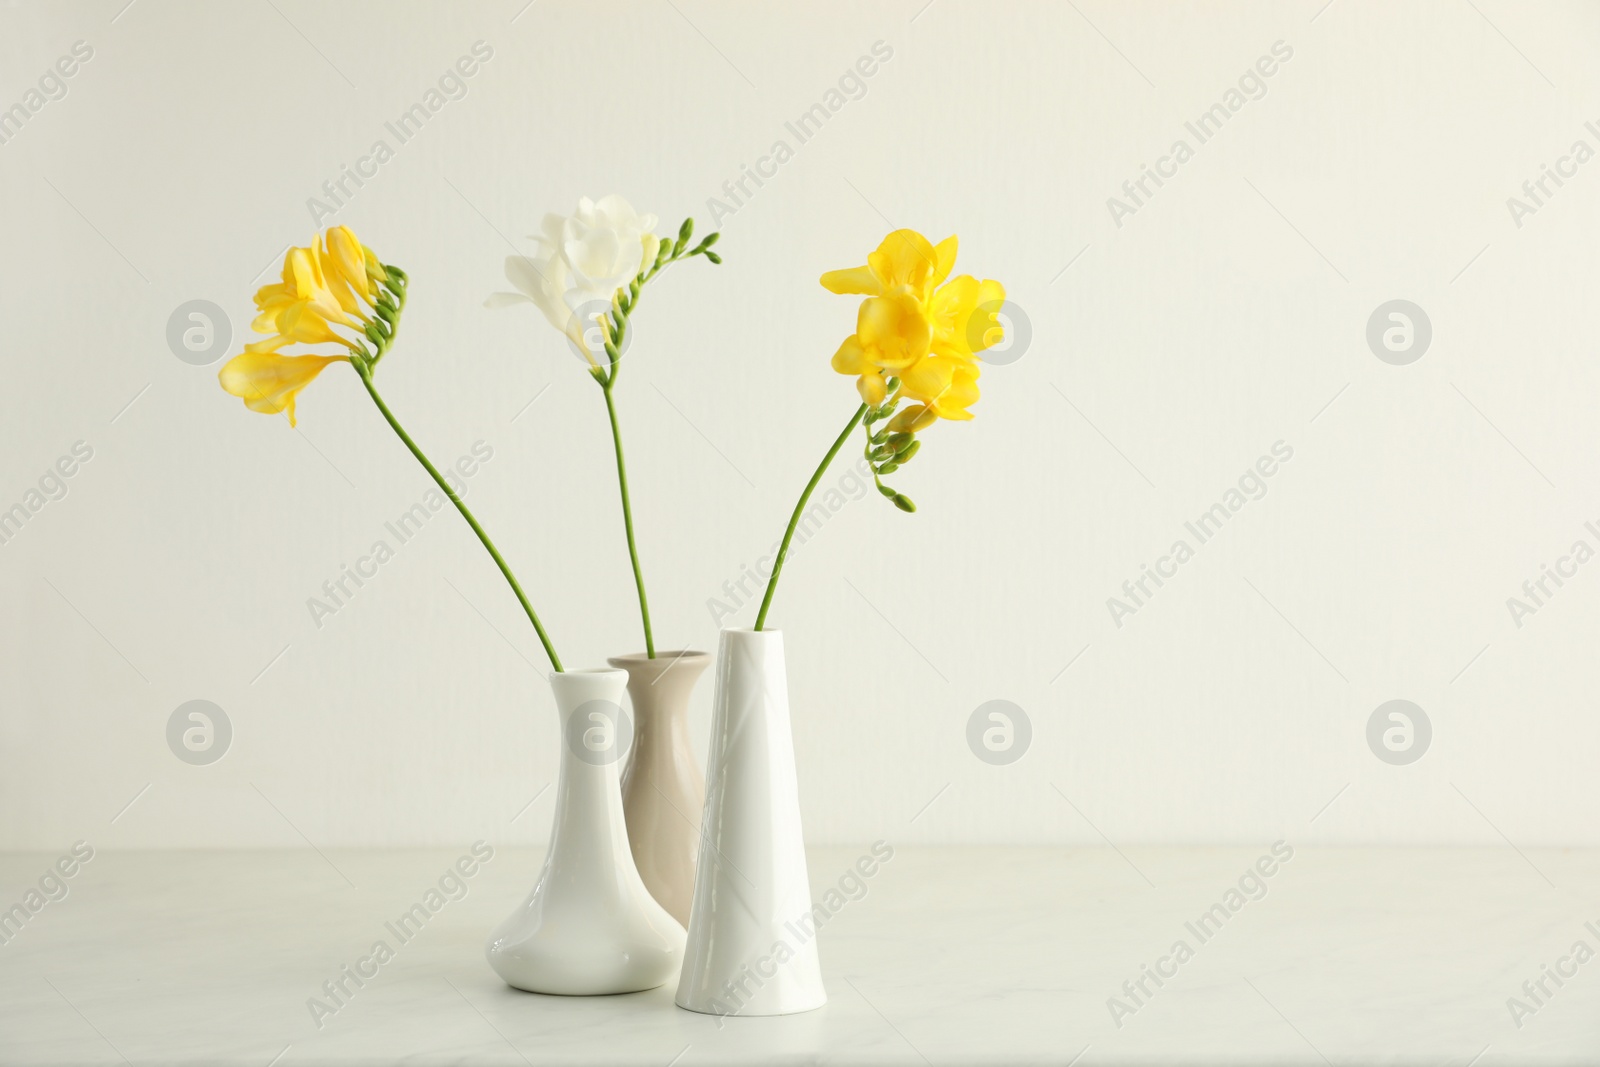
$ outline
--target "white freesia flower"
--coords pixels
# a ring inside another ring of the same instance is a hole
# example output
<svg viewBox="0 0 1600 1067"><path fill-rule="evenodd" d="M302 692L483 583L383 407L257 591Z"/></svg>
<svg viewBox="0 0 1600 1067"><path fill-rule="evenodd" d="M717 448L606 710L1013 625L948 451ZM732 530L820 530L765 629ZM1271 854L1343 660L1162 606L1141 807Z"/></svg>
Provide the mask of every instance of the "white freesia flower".
<svg viewBox="0 0 1600 1067"><path fill-rule="evenodd" d="M487 299L486 307L497 308L532 302L552 324L584 352L592 352L593 346L585 342L584 333L609 306L618 290L627 285L656 258L661 241L653 232L658 216L638 213L622 196L610 195L596 202L582 197L573 216L547 214L541 234L532 236L538 248L534 256L510 256L505 260L506 276L517 291L496 293Z"/></svg>

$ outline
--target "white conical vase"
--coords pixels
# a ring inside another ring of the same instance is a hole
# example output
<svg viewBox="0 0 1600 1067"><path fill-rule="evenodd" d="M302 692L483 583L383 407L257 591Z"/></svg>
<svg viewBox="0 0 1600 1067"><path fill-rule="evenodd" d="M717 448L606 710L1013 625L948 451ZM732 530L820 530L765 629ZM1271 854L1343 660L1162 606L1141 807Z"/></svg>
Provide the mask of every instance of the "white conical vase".
<svg viewBox="0 0 1600 1067"><path fill-rule="evenodd" d="M683 968L675 1000L681 1008L709 1014L754 1016L790 1014L820 1008L826 1001L817 948L801 822L781 632L726 629L721 632L715 677L714 713L698 869Z"/></svg>
<svg viewBox="0 0 1600 1067"><path fill-rule="evenodd" d="M666 983L681 967L685 930L654 900L639 876L629 845L620 794L619 758L627 746L628 725L620 706L627 673L621 670L552 672L550 679L560 719L562 739L560 773L551 841L538 881L524 903L495 929L485 949L489 964L510 986L531 992L570 995L614 994L650 989Z"/></svg>

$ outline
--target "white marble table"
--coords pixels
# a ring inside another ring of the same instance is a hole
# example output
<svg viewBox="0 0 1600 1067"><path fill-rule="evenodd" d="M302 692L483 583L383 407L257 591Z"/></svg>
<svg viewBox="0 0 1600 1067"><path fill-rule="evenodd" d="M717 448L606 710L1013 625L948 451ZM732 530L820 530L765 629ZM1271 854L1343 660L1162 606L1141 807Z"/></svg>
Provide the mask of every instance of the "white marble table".
<svg viewBox="0 0 1600 1067"><path fill-rule="evenodd" d="M501 849L404 944L387 925L430 890L467 845L454 850L98 853L66 880L67 896L47 903L0 946L0 1064L193 1064L291 1067L315 1063L513 1064L898 1063L1556 1064L1600 1063L1600 961L1567 958L1578 940L1600 951L1600 850L1301 848L1231 902L1226 896L1268 848L902 849L823 927L821 949L831 1003L816 1013L777 1019L719 1019L675 1010L670 987L624 997L560 998L517 993L500 984L481 958L485 931L520 899L537 871L538 851ZM382 940L395 955L319 1021L307 1004ZM0 854L0 909L21 901L58 856ZM812 850L811 877L819 897L869 846ZM1122 991L1148 964L1172 975L1133 999ZM1201 930L1189 929L1214 903L1239 907ZM1534 1003L1522 986L1543 979L1547 994ZM1516 996L1532 1010L1514 1021L1507 999ZM1183 963L1168 954L1181 939L1193 952ZM1577 972L1555 984L1543 966ZM1130 1009L1113 1020L1112 995Z"/></svg>

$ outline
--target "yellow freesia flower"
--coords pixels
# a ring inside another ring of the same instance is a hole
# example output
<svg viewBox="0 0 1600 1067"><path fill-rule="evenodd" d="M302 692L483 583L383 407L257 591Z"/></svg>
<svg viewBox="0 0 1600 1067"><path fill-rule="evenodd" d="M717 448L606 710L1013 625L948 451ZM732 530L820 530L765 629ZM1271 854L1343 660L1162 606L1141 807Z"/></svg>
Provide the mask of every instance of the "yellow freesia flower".
<svg viewBox="0 0 1600 1067"><path fill-rule="evenodd" d="M935 245L914 230L903 229L889 233L864 266L825 273L820 283L832 293L866 295L859 311L856 333L845 339L833 357L832 366L839 373L857 376L857 389L864 402L874 407L886 401L888 377L899 378L898 396L917 403L896 414L891 428L899 432L917 432L939 419L970 420L969 407L979 398L977 353L999 342L1004 334L996 316L1006 296L1002 284L965 275L947 281L955 263L959 239L953 235Z"/></svg>
<svg viewBox="0 0 1600 1067"><path fill-rule="evenodd" d="M292 426L296 425L295 404L297 395L331 363L350 360L349 354L284 354L278 350L292 344L336 344L373 362L389 347L400 304L391 289L404 284L397 272L384 267L347 226L336 226L305 247L293 247L286 253L279 282L261 287L254 298L258 313L251 328L268 337L247 345L244 352L230 360L218 374L224 390L242 399L251 410L271 414L286 413ZM376 354L368 351L368 340L378 347Z"/></svg>
<svg viewBox="0 0 1600 1067"><path fill-rule="evenodd" d="M297 394L319 375L329 363L346 360L346 356L282 356L271 347L282 338L247 345L245 352L229 361L218 375L225 391L242 398L249 410L269 414L287 413L291 426L296 425L295 404Z"/></svg>

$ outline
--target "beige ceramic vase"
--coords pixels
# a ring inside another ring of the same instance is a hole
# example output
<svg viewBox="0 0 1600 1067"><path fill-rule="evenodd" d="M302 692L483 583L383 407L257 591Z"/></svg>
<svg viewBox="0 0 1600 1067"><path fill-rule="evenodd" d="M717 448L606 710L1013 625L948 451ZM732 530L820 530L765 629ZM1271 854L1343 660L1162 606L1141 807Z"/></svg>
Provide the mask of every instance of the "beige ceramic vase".
<svg viewBox="0 0 1600 1067"><path fill-rule="evenodd" d="M620 784L630 846L639 874L656 901L681 924L687 925L693 900L705 789L703 775L689 736L688 703L695 685L714 657L699 651L658 651L654 660L641 653L608 659L610 666L628 671L627 689L633 722L633 746Z"/></svg>

